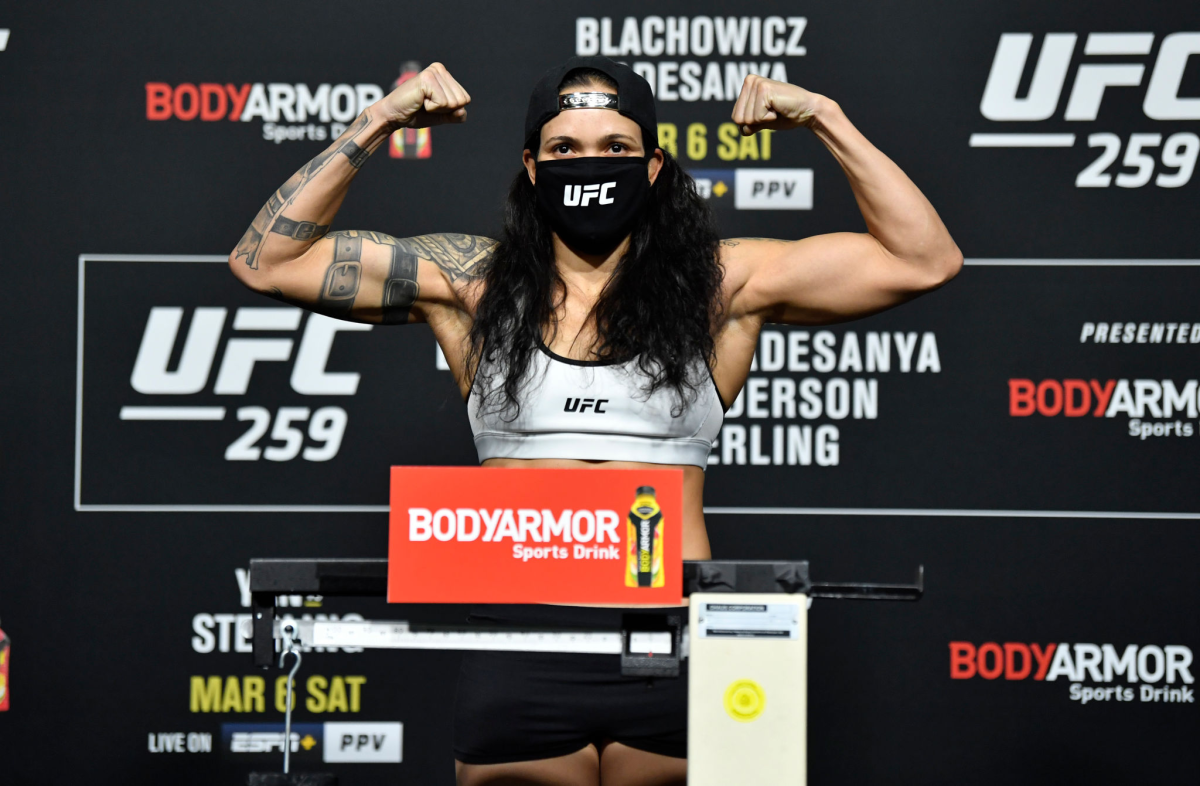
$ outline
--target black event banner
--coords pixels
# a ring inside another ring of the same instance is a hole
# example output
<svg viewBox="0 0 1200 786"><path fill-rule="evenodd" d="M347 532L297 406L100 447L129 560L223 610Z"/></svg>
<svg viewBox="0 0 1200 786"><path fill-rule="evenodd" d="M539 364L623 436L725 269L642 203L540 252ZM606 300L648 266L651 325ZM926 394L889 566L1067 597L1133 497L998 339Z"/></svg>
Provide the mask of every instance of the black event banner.
<svg viewBox="0 0 1200 786"><path fill-rule="evenodd" d="M1166 514L1196 513L1193 476L1196 457L1200 319L1190 295L1200 288L1200 263L1119 263L1079 260L975 260L949 286L905 306L848 326L767 326L745 387L731 406L709 460L707 502L711 513L877 509ZM475 464L464 406L426 328L353 325L274 303L244 290L218 257L81 256L75 507L81 510L281 510L386 511L388 466L399 464Z"/></svg>
<svg viewBox="0 0 1200 786"><path fill-rule="evenodd" d="M244 570L251 556L380 556L387 536L384 509L388 464L474 464L464 407L426 328L360 330L287 309L240 288L221 263L270 192L326 145L369 102L432 61L443 61L473 96L469 123L394 136L358 176L337 225L407 236L433 231L495 232L506 185L520 168L521 124L529 89L546 68L574 54L602 53L627 61L656 88L660 144L691 171L727 236L803 237L865 228L839 163L804 129L740 138L729 114L743 76L758 73L825 94L924 191L964 252L976 258L948 287L888 313L832 328L767 326L751 377L714 450L705 488L714 555L731 558L809 558L818 579L900 580L924 563L928 589L920 604L815 603L810 620L810 783L1198 783L1195 685L1200 548L1195 487L1196 265L1159 262L1200 258L1195 227L1200 149L1200 31L1194 3L830 3L560 2L556 4L359 4L340 14L304 0L278 5L217 3L7 4L0 14L0 122L15 151L4 159L5 257L37 272L3 313L6 425L0 625L15 644L9 711L0 713L0 765L11 783L55 782L54 772L88 772L96 782L245 783L246 769L279 767L281 670L256 671L237 631L249 609ZM345 783L452 783L453 652L308 652L297 680L296 766L337 770ZM283 611L301 616L449 622L462 614L444 609L389 608L369 599L292 597ZM66 706L98 708L52 759L40 754ZM399 765L345 740L399 741ZM79 332L60 318L79 281ZM98 254L221 255L116 259ZM79 669L80 635L96 645Z"/></svg>

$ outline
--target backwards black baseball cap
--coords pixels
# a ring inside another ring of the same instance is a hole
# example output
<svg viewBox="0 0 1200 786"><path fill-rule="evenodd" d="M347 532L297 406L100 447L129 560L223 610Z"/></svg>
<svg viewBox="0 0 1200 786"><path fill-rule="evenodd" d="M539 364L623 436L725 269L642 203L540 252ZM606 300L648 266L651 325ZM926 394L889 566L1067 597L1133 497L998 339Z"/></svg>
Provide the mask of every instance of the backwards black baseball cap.
<svg viewBox="0 0 1200 786"><path fill-rule="evenodd" d="M525 122L525 148L535 152L539 149L541 127L564 109L591 108L606 108L613 109L635 121L642 128L644 145L649 153L657 147L657 129L656 108L653 93L647 81L627 66L602 56L576 56L547 71L536 85L531 96ZM570 71L583 68L595 69L609 76L618 85L615 99L602 93L575 93L559 96L559 86Z"/></svg>

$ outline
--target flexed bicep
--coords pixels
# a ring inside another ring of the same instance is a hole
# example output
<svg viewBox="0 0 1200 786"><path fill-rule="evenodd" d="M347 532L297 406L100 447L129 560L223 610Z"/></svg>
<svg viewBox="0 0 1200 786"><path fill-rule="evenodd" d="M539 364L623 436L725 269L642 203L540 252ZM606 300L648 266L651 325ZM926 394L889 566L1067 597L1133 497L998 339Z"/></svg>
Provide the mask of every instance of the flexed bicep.
<svg viewBox="0 0 1200 786"><path fill-rule="evenodd" d="M871 234L843 232L819 235L796 241L775 241L759 238L741 238L722 242L722 256L731 283L737 283L730 298L733 313L760 314L766 321L791 324L825 324L863 317L897 305L943 284L948 278L935 269L915 264L895 256Z"/></svg>
<svg viewBox="0 0 1200 786"><path fill-rule="evenodd" d="M451 283L467 274L475 258L485 251L487 244L469 235L426 236L401 240L382 233L348 231L326 235L354 177L374 151L381 147L397 128L464 122L470 97L439 62L434 64L363 111L338 139L299 170L269 197L229 256L230 270L249 288L341 318L371 322L402 323L419 313L423 288L430 284L434 302L443 295L434 279L426 281L420 260L432 263L431 276L446 269Z"/></svg>

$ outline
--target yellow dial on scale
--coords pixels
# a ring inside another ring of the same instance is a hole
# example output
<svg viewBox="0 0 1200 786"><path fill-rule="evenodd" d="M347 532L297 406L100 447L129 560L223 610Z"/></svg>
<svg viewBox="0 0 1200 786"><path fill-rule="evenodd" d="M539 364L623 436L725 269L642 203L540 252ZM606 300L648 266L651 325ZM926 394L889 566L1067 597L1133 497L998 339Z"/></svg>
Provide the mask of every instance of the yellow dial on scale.
<svg viewBox="0 0 1200 786"><path fill-rule="evenodd" d="M752 680L744 679L735 681L729 685L725 692L724 699L724 705L727 712L733 719L742 722L753 721L761 714L765 707L765 694L760 686Z"/></svg>

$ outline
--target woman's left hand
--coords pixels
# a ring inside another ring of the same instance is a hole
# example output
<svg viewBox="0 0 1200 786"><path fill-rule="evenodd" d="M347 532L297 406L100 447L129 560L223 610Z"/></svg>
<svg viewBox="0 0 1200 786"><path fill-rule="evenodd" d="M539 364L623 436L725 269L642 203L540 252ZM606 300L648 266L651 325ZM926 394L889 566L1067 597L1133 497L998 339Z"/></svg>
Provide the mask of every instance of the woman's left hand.
<svg viewBox="0 0 1200 786"><path fill-rule="evenodd" d="M762 129L773 129L780 130L811 125L824 97L794 85L751 74L746 77L732 113L732 120L739 125L742 134L748 136Z"/></svg>

